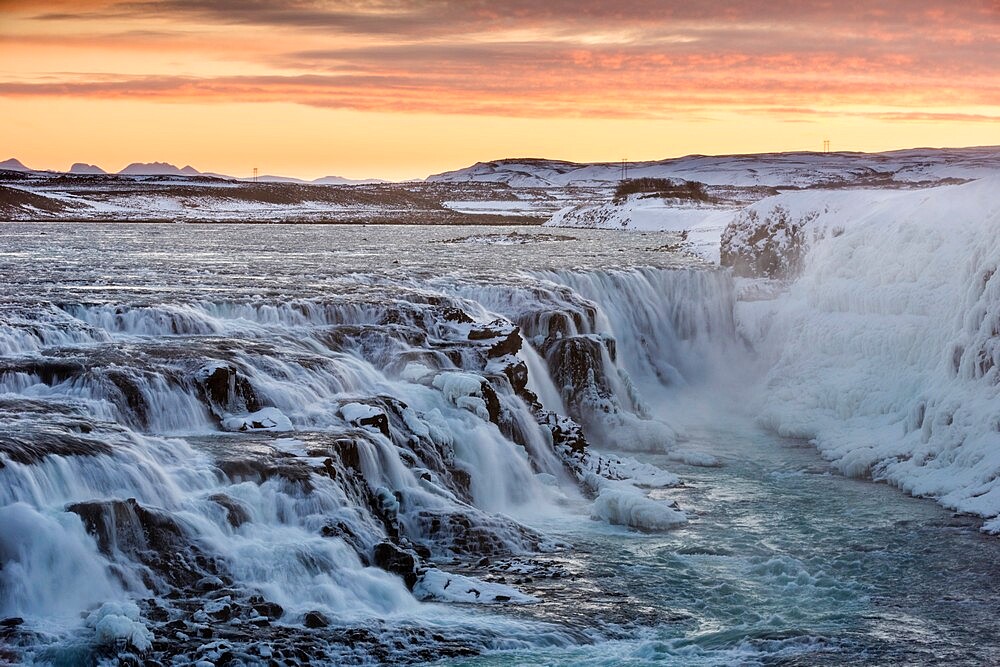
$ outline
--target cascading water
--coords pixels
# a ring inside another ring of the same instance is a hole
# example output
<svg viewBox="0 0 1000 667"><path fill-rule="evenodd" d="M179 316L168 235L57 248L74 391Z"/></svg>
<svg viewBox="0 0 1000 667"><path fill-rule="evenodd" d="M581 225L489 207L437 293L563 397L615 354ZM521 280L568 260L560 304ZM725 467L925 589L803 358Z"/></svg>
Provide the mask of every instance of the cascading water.
<svg viewBox="0 0 1000 667"><path fill-rule="evenodd" d="M808 416L821 445L846 444L827 405L862 416L883 405L885 471L922 465L901 446L930 442L950 467L980 469L950 453L948 435L967 431L976 457L994 440L989 399L995 392L995 239L980 244L962 274L945 280L952 264L929 253L925 263L944 287L927 313L908 271L868 274L860 288L822 282L857 254L858 236L834 241L781 300L748 302L728 274L659 250L673 245L653 235L584 231L512 247L496 246L482 230L286 226L248 235L244 227L10 225L0 277L0 664L348 664L446 661L450 664L769 664L780 660L844 664L931 663L942 654L961 664L983 664L1000 651L995 622L995 552L960 518L885 488L836 476L811 448L763 432L746 413L764 403L765 425L790 432ZM824 318L845 308L915 325L877 346L861 316L832 339L822 333ZM872 351L898 363L874 385L896 390L872 396L837 390ZM949 379L940 386L976 401L953 407L944 393L907 404L896 378L922 382L927 358ZM970 508L991 506L994 483L962 477ZM820 290L822 312L803 307ZM942 575L957 598L941 598ZM883 299L886 284L907 300Z"/></svg>
<svg viewBox="0 0 1000 667"><path fill-rule="evenodd" d="M564 549L565 545L527 526L550 513L577 512L595 495L594 516L618 523L663 528L684 521L682 512L648 498L624 478L639 471L652 483L674 483L673 475L587 453L586 439L613 446L613 435L663 449L672 435L664 421L653 418L616 351L611 324L601 309L572 286L584 274L506 274L503 288L469 270L462 281L336 271L292 289L278 270L264 291L240 267L208 263L215 275L201 278L197 261L157 259L137 247L125 273L135 273L132 289L94 283L106 273L67 268L33 286L32 275L8 273L9 296L2 305L0 380L0 617L12 618L7 636L18 660L57 663L81 659L213 659L227 651L243 660L300 660L303 651L336 662L385 658L390 653L402 660L506 647L512 626L537 645L591 641L579 631L533 623L529 632L512 619L487 621L458 610L431 615L421 600L509 605L534 601L514 586L463 575L461 563ZM606 297L686 279L687 272L658 269L633 274L601 273ZM664 322L677 346L690 339L688 315L676 312ZM402 650L391 638L406 631L413 649ZM170 275L189 285L162 293Z"/></svg>

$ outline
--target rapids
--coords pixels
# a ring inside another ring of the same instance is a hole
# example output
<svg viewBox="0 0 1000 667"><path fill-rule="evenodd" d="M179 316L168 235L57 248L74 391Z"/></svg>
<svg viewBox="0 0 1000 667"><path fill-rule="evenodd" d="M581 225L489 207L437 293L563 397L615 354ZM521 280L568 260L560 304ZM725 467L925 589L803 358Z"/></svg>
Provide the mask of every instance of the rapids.
<svg viewBox="0 0 1000 667"><path fill-rule="evenodd" d="M814 451L758 431L743 399L760 370L735 318L736 292L731 277L677 251L677 236L577 230L561 236L495 228L319 226L8 224L0 268L0 664L347 664L442 661L458 664L593 664L921 661L978 633L981 649L946 653L959 662L993 655L991 590L996 547L933 504L907 498L893 489L834 476ZM947 623L949 604L934 595L933 572L949 561L967 564L954 585L972 630ZM922 644L910 651L889 635L896 624ZM915 586L912 594L886 583L903 574Z"/></svg>

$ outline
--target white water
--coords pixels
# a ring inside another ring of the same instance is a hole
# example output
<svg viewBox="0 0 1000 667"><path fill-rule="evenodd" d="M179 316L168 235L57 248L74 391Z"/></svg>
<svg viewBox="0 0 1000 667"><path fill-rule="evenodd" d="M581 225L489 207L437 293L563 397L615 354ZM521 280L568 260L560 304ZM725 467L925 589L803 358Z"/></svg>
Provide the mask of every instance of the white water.
<svg viewBox="0 0 1000 667"><path fill-rule="evenodd" d="M79 652L102 656L143 648L138 622L153 633L153 653L197 658L203 640L171 640L157 609L186 629L230 627L213 615L230 597L243 627L256 618L250 594L281 605L279 616L230 640L252 654L256 645L302 644L329 661L370 658L404 629L436 657L452 642L471 651L559 649L659 629L664 621L571 622L573 603L549 599L469 571L482 557L491 562L561 549L594 516L604 528L597 552L613 551L623 525L650 531L700 523L708 507L688 509L684 491L666 491L676 478L648 465L716 464L719 450L691 438L708 421L749 428L744 415L761 402L765 426L813 438L849 473L873 471L904 486L912 448L928 422L906 398L921 390L951 339L936 323L960 321L957 335L979 336L997 294L973 289L995 249L970 231L940 260L930 251L950 239L931 235L922 258L927 279L906 270L912 257L867 273L852 265L877 266L863 250L907 231L896 228L850 231L817 248L803 278L777 301L737 305L734 283L725 273L686 268L642 248L664 245L640 236L602 236L608 246L594 258L596 231L562 247L580 266L551 261L549 247L517 247L504 258L472 258L455 275L438 275L452 252L426 241L420 263L395 270L388 259L412 253L412 240L392 230L333 268L316 253L358 243L361 228L326 230L282 230L266 251L242 238L242 230L204 229L203 254L163 254L143 230L96 228L126 250L112 258L67 233L56 268L40 274L10 270L25 258L51 251L51 242L21 227L20 248L7 262L0 368L0 563L0 616L19 616L33 634L18 635L20 659L42 663ZM995 405L988 383L963 356L962 369L947 385L968 401L951 412L974 446L964 451L932 432L928 439L970 510L989 507L991 481L962 478L989 474L993 437L978 426ZM546 416L510 383L521 361L542 408L580 421L594 452L611 449L645 452L639 459L574 457L554 443ZM430 552L413 593L400 577L369 564L379 542ZM373 638L354 647L304 628L307 612L320 612L336 627L366 628ZM752 484L726 498L727 466L704 477L727 502L740 503L764 491ZM949 262L976 243L984 244L959 276L948 277ZM616 241L651 268L615 269ZM418 597L486 604L487 614L418 601ZM154 228L168 248L193 243L186 231ZM874 433L882 439L866 466L857 444ZM213 400L205 383L222 368L224 401ZM501 349L515 324L525 344L514 355ZM723 634L708 664L743 638ZM661 595L634 583L639 607ZM830 278L840 270L862 276L859 286ZM652 659L675 660L684 653L653 647ZM129 608L99 606L131 599L141 603L137 619ZM376 257L387 270L349 274ZM397 647L393 660L425 659ZM937 290L929 307L919 297L930 286ZM159 560L169 553L182 554L180 564ZM961 558L969 553L961 543L949 554ZM765 385L753 375L770 367ZM699 623L726 623L708 614ZM823 508L805 509L818 521Z"/></svg>
<svg viewBox="0 0 1000 667"><path fill-rule="evenodd" d="M397 575L370 565L378 542L392 542L404 549L425 549L427 562L559 549L559 543L522 526L587 502L554 445L540 407L581 418L582 403L566 400L576 388L556 384L532 343L545 344L542 328L555 317L570 323L559 338L576 336L596 344L597 356L583 360L585 373L604 381L616 424L646 429L646 448L669 428L650 418L624 367L611 359L608 323L586 298L548 281L536 288L536 279L509 273L509 286L489 289L472 270L462 283L338 273L290 284L271 267L268 279L294 293L245 294L256 288L235 262L249 247L204 265L216 274L211 281L197 270L202 258L172 260L146 249L143 234L125 237L121 271L100 267L68 238L60 273L36 276L8 271L12 295L4 304L0 407L5 413L2 454L0 454L0 615L25 618L22 659L45 662L89 641L98 656L119 649L150 651L137 623L151 627L154 651L165 651L165 631L152 617L164 610L185 626L235 612L245 624L259 611L224 611L230 601L243 610L254 609L253 594L281 607L257 634L271 636L280 625L301 628L305 613L320 613L339 627L373 621L447 627L475 650L506 646L503 637L513 620L480 624L459 610L442 613L419 603L418 598L511 603L535 600L512 588L424 569L412 594ZM628 485L600 492L594 515L613 520L637 509L606 510L613 493L620 504L646 503L640 515L648 523L672 512ZM576 632L537 625L528 635L542 645L569 643ZM534 407L506 378L522 364L542 406ZM542 338L493 353L516 332L510 321L537 329ZM76 621L106 601L143 600L141 611L112 607L82 626ZM299 274L297 247L286 250L289 276ZM24 228L24 246L47 248ZM185 276L186 289L167 288L172 276ZM193 657L197 643L175 651ZM475 596L445 586L476 588Z"/></svg>

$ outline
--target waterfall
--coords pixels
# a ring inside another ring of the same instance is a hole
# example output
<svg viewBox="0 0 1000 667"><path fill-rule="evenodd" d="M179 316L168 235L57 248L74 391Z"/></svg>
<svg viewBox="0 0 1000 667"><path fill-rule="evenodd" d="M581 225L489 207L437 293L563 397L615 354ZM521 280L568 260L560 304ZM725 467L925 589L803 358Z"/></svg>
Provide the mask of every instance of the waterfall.
<svg viewBox="0 0 1000 667"><path fill-rule="evenodd" d="M54 638L89 632L138 649L162 635L164 618L193 623L238 616L248 623L299 625L321 617L343 624L377 618L424 618L420 599L456 599L437 563L561 548L528 524L537 517L587 503L582 494L600 494L601 518L612 520L636 511L665 527L681 517L621 485L630 464L589 460L582 446L664 449L675 436L666 419L652 414L645 397L659 386L697 382L703 370L694 355L708 355L714 340L733 333L726 278L710 271L638 270L517 276L507 285L351 276L327 297L172 301L50 302L36 308L0 304L0 419L0 614L45 624ZM477 601L531 601L512 587L465 578ZM666 484L676 478L643 473Z"/></svg>

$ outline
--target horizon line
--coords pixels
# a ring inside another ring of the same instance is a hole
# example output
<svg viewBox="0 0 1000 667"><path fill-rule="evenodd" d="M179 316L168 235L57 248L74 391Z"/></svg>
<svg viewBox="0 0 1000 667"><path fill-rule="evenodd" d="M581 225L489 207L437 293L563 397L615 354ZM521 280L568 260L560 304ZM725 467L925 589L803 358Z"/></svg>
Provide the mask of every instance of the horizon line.
<svg viewBox="0 0 1000 667"><path fill-rule="evenodd" d="M423 181L431 177L470 168L479 164L524 161L541 161L580 165L633 165L652 164L698 158L713 158L790 155L880 155L910 151L927 150L935 151L989 149L1000 150L1000 144L975 144L962 146L908 146L876 151L852 150L784 150L753 152L713 153L691 153L652 159L630 160L626 157L613 160L599 160L581 161L558 158L526 155L484 159L453 168L408 178L388 178L377 176L357 177L331 173L313 178L268 172L258 175L257 180L270 178L291 179L307 184L329 178L339 178L349 181L381 181L389 183L401 183ZM106 170L98 164L79 160L72 162L69 168L63 170L52 168L39 169L31 167L23 160L15 156L11 156L0 163L15 161L31 172L40 173L71 174L70 169L77 164L100 168L105 174L78 174L84 175L133 176L201 176L239 180L254 180L254 175L238 176L224 173L212 169L202 170L188 163L183 166L160 160L129 162L117 171ZM135 165L163 165L177 170L192 169L198 174L165 174L149 173L127 174L121 172ZM260 167L250 167L251 172Z"/></svg>

